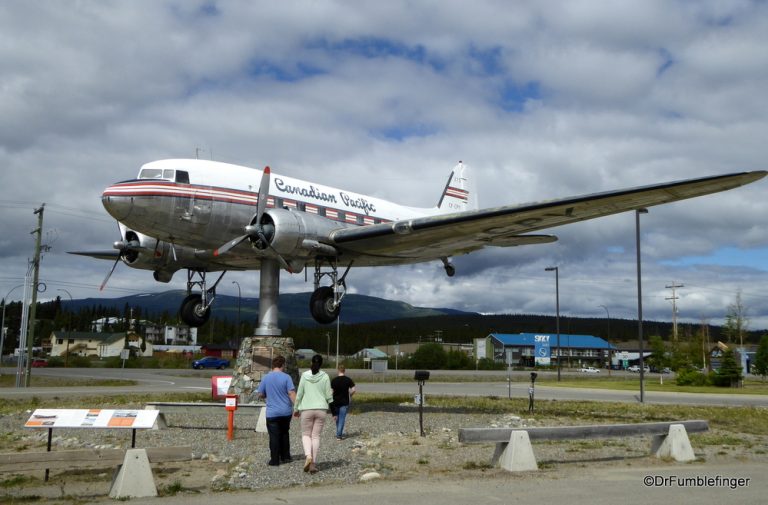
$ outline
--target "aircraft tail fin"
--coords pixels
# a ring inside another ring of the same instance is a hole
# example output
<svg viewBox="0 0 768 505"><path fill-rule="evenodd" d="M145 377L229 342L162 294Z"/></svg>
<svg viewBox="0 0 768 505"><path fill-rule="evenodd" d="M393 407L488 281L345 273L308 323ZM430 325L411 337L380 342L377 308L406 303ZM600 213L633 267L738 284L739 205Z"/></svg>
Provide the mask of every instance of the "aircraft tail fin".
<svg viewBox="0 0 768 505"><path fill-rule="evenodd" d="M459 212L478 209L478 202L474 182L471 178L471 169L460 161L453 169L437 205L438 210L442 213L446 213Z"/></svg>

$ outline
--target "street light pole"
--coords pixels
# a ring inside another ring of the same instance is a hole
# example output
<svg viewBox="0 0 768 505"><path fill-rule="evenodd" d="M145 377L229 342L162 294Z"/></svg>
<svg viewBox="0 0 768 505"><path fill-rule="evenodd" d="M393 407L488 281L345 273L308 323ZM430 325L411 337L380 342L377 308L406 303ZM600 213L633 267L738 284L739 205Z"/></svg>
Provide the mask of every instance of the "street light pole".
<svg viewBox="0 0 768 505"><path fill-rule="evenodd" d="M640 376L640 402L644 403L644 369L643 328L642 305L641 263L640 232L640 214L647 214L648 210L644 208L636 210L635 214L636 228L636 241L637 285L638 321L639 356Z"/></svg>
<svg viewBox="0 0 768 505"><path fill-rule="evenodd" d="M236 285L238 289L238 307L237 324L236 337L238 348L238 353L241 344L240 337L241 326L240 322L241 312L241 289L239 284L236 280L231 283Z"/></svg>
<svg viewBox="0 0 768 505"><path fill-rule="evenodd" d="M561 380L561 360L560 337L560 322L559 299L559 267L555 266L556 267L549 267L545 268L545 271L554 271L556 279L556 320L557 342L557 379L559 383Z"/></svg>
<svg viewBox="0 0 768 505"><path fill-rule="evenodd" d="M72 316L70 311L69 318L68 328L67 335L67 342L65 356L65 362L64 367L66 368L68 365L69 343L71 331ZM61 291L65 293L69 296L71 304L73 302L73 298L71 294L68 290L64 289L57 289L57 291Z"/></svg>
<svg viewBox="0 0 768 505"><path fill-rule="evenodd" d="M607 318L607 337L606 339L609 345L608 350L608 359L609 357L608 366L608 375L611 376L612 364L612 353L610 339L610 314L608 308L604 305L598 305L606 310Z"/></svg>
<svg viewBox="0 0 768 505"><path fill-rule="evenodd" d="M12 287L6 295L3 301L2 319L0 321L0 366L1 368L2 359L2 355L4 347L5 332L5 319L6 309L8 302L8 298L13 291L18 288L24 286L23 284Z"/></svg>

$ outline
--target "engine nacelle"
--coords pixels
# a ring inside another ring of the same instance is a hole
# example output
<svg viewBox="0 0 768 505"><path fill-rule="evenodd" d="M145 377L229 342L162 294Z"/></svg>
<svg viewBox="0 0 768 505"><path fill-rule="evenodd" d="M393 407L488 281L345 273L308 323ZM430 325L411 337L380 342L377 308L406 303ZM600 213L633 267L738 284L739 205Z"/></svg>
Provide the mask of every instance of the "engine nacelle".
<svg viewBox="0 0 768 505"><path fill-rule="evenodd" d="M307 258L317 256L335 256L337 253L336 249L324 242L328 242L328 238L333 231L343 228L342 224L331 221L323 217L308 213L281 209L269 209L263 214L261 223L266 237L276 252L285 257L298 257Z"/></svg>
<svg viewBox="0 0 768 505"><path fill-rule="evenodd" d="M177 270L184 268L204 268L205 264L195 257L193 249L180 246L175 246L167 242L161 241L126 228L123 232L124 240L115 244L115 248L121 251L121 260L127 265L134 268L154 271L154 280L165 283L170 281Z"/></svg>

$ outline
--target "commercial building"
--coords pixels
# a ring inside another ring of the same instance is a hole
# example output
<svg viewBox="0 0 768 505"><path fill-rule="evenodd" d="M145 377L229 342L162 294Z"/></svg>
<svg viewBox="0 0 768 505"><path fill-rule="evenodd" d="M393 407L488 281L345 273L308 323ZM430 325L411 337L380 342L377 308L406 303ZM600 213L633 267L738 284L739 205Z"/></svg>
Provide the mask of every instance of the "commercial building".
<svg viewBox="0 0 768 505"><path fill-rule="evenodd" d="M497 362L508 363L514 366L532 367L536 365L550 366L556 366L559 359L562 367L575 367L584 366L607 367L610 362L615 347L605 340L596 336L586 335L559 334L559 347L557 334L533 333L505 334L491 333L484 339L476 339L476 356L480 359L484 357L491 359Z"/></svg>

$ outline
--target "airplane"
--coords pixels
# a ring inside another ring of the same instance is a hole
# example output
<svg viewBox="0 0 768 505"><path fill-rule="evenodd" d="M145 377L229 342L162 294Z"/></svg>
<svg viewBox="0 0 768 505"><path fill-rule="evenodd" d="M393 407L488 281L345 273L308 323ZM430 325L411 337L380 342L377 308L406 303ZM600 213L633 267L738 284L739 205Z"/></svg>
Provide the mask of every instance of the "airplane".
<svg viewBox="0 0 768 505"><path fill-rule="evenodd" d="M259 325L255 335L279 336L277 318L280 270L296 274L314 266L314 289L310 299L310 313L318 323L328 324L337 320L351 267L398 265L440 260L448 276L456 274L451 258L489 247L506 247L552 243L558 237L537 232L558 226L719 192L755 182L768 174L765 170L719 175L524 204L480 209L470 168L460 161L452 170L434 208L416 208L275 173L268 166L261 170L220 162L195 159L165 159L142 165L136 178L115 183L104 190L101 203L118 224L122 240L115 242L112 251L71 253L115 261L101 286L102 290L120 261L133 268L152 270L156 281L168 283L178 270L187 270L187 295L180 306L180 318L191 327L200 327L208 320L219 282L228 271L260 269ZM206 274L222 272L209 288Z"/></svg>

